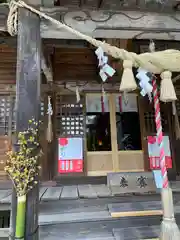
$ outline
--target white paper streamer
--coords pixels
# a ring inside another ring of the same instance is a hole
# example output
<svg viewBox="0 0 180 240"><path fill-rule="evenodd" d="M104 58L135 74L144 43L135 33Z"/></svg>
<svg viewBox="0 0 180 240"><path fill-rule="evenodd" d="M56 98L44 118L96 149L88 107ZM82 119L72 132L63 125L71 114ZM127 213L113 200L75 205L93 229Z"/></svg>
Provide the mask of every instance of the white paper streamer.
<svg viewBox="0 0 180 240"><path fill-rule="evenodd" d="M115 73L115 71L112 67L108 65L108 57L104 55L104 52L102 48L100 47L95 51L95 55L96 54L99 61L99 64L100 70L99 74L103 82L105 82L106 81L108 77L112 77Z"/></svg>
<svg viewBox="0 0 180 240"><path fill-rule="evenodd" d="M127 92L124 91L123 94L123 98L125 106L126 105L128 105L129 99L128 101L128 96Z"/></svg>
<svg viewBox="0 0 180 240"><path fill-rule="evenodd" d="M176 108L175 101L173 101L172 104L172 111L173 115L176 115Z"/></svg>
<svg viewBox="0 0 180 240"><path fill-rule="evenodd" d="M142 96L148 95L150 101L152 101L152 97L151 95L153 88L151 84L148 82L151 80L148 76L147 73L149 73L145 70L141 68L138 69L138 74L136 76L139 80L140 81L139 84L141 88L141 92L140 92Z"/></svg>
<svg viewBox="0 0 180 240"><path fill-rule="evenodd" d="M80 101L80 97L79 88L80 87L76 86L76 100L78 104Z"/></svg>
<svg viewBox="0 0 180 240"><path fill-rule="evenodd" d="M48 105L47 114L52 116L53 114L53 112L51 102L51 98L52 97L48 96Z"/></svg>

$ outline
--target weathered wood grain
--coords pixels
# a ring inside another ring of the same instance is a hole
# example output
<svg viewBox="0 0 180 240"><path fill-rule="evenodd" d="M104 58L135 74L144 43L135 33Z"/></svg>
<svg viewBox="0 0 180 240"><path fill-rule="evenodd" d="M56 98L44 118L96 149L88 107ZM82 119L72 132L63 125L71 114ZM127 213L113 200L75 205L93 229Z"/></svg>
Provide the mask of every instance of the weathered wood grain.
<svg viewBox="0 0 180 240"><path fill-rule="evenodd" d="M59 200L61 195L62 189L62 187L49 187L44 193L41 198L41 201L55 200Z"/></svg>
<svg viewBox="0 0 180 240"><path fill-rule="evenodd" d="M116 240L131 240L150 239L158 239L158 238L160 234L160 227L158 226L139 227L137 227L128 228L128 226L127 225L127 228L123 229L113 229L113 233L115 237Z"/></svg>
<svg viewBox="0 0 180 240"><path fill-rule="evenodd" d="M0 203L5 203L10 204L12 200L12 196L11 193L5 197L4 198L0 200Z"/></svg>
<svg viewBox="0 0 180 240"><path fill-rule="evenodd" d="M78 199L79 195L78 197L78 191L77 186L64 186L62 191L61 198L62 199Z"/></svg>
<svg viewBox="0 0 180 240"><path fill-rule="evenodd" d="M0 190L0 201L1 203L1 199L5 198L6 197L11 194L11 190Z"/></svg>
<svg viewBox="0 0 180 240"><path fill-rule="evenodd" d="M63 223L82 222L93 221L97 221L111 219L111 217L108 212L109 211L99 211L95 212L91 212L67 213L52 214L40 214L39 219L39 225L43 226L51 223L52 224Z"/></svg>
<svg viewBox="0 0 180 240"><path fill-rule="evenodd" d="M97 194L93 188L92 185L78 185L78 190L80 199L81 198L97 198Z"/></svg>
<svg viewBox="0 0 180 240"><path fill-rule="evenodd" d="M102 185L92 185L92 187L96 193L98 197L108 197L112 196L110 188L106 185L104 184L100 184Z"/></svg>
<svg viewBox="0 0 180 240"><path fill-rule="evenodd" d="M41 93L40 89L41 83L41 47L40 24L40 20L39 16L21 7L18 11L18 25L17 48L17 56L16 79L16 129L17 133L19 132L26 131L29 126L29 121L33 118L37 121L39 121L40 115ZM37 227L38 229L38 216L39 194L39 183L27 194L26 219L25 239L28 239L30 235L34 238L37 233L38 235ZM12 217L17 215L14 211ZM15 226L15 219L14 224Z"/></svg>
<svg viewBox="0 0 180 240"><path fill-rule="evenodd" d="M42 197L48 188L46 187L40 187L39 194L39 199L40 201Z"/></svg>
<svg viewBox="0 0 180 240"><path fill-rule="evenodd" d="M108 207L112 217L121 217L146 216L161 215L163 214L161 202L159 201L155 201L151 202L140 202L132 203L134 202L128 203L122 203L118 204L118 203L113 204L109 204Z"/></svg>
<svg viewBox="0 0 180 240"><path fill-rule="evenodd" d="M173 39L176 40L180 39L179 28L180 30L179 23L180 16L178 12L174 18L173 15L164 13L165 14L154 13L146 11L144 12L139 10L135 11L123 11L111 13L98 11L92 11L90 10L86 12L80 11L71 11L70 13L69 8L56 11L56 10L52 8L46 9L48 8L42 10L58 19L63 19L64 23L79 31L87 34L96 38L111 38L132 39L134 36L138 39L151 39L149 38L158 39L169 40ZM72 34L67 31L63 29L60 31L54 26L49 22L42 20L41 27L41 34L43 38L47 38L74 39L78 38L76 35ZM84 23L84 19L89 16L92 17L85 22Z"/></svg>
<svg viewBox="0 0 180 240"><path fill-rule="evenodd" d="M133 202L119 203L109 204L108 207L111 213L112 212L123 211L123 212L134 211L152 210L157 210L162 209L162 206L160 201L154 201L148 202L148 201L146 202Z"/></svg>

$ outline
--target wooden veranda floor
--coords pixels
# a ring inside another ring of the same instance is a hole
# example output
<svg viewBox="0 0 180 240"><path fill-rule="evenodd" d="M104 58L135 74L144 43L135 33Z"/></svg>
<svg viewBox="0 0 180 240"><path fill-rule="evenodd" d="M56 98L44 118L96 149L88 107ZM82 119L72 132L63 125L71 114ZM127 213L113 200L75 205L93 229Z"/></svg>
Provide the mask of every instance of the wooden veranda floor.
<svg viewBox="0 0 180 240"><path fill-rule="evenodd" d="M106 185L102 184L98 185L77 185L58 187L40 187L40 190L39 195L40 201L47 201L60 200L69 199L74 200L72 199L87 198L91 198L108 197L112 197L116 195L117 193L117 189L116 192L115 192ZM10 203L11 199L11 189L1 189L0 192L0 203Z"/></svg>
<svg viewBox="0 0 180 240"><path fill-rule="evenodd" d="M121 191L120 187L112 187L114 186L108 187L108 186L104 184L100 184L96 185L86 184L88 185L78 185L50 187L40 187L39 197L40 201L47 201L62 200L71 199L69 200L80 199L87 199L106 198L111 198L117 196L124 196L125 194ZM3 186L1 189L1 183L0 185L0 203L7 203L7 204L11 202L11 193L12 191L9 185L8 189L7 187L5 190ZM178 182L172 182L171 185L174 193L175 192L180 192L180 181L176 181ZM159 193L158 190L157 193Z"/></svg>
<svg viewBox="0 0 180 240"><path fill-rule="evenodd" d="M117 193L117 189L111 188L104 184L94 185L81 185L54 187L40 187L40 198L39 219L40 233L40 240L57 240L61 239L66 240L129 240L157 239L160 231L161 212L161 202L159 193L154 194L130 195L123 195ZM175 209L177 223L180 224L180 184L178 182L172 184ZM10 209L11 195L11 189L0 189L0 208ZM135 217L131 214L127 216L126 212L130 213L133 211L145 212L147 209L159 212L156 214L144 215L142 214ZM0 240L1 236L8 237L8 229L0 229ZM4 240L9 238L2 238Z"/></svg>

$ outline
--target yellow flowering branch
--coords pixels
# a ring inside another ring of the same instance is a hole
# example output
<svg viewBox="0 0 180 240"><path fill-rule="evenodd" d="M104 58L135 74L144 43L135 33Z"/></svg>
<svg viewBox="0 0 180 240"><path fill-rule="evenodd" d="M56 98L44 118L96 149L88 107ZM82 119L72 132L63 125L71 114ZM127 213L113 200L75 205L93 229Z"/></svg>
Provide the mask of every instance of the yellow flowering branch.
<svg viewBox="0 0 180 240"><path fill-rule="evenodd" d="M38 183L36 180L39 174L40 167L39 164L39 158L42 153L40 146L38 142L38 128L39 124L33 119L29 121L27 130L23 132L19 132L18 136L17 147L16 151L8 151L7 154L8 158L5 170L8 174L13 183L16 190L18 206L17 205L16 228L16 238L20 239L24 239L25 224L26 196L29 191Z"/></svg>

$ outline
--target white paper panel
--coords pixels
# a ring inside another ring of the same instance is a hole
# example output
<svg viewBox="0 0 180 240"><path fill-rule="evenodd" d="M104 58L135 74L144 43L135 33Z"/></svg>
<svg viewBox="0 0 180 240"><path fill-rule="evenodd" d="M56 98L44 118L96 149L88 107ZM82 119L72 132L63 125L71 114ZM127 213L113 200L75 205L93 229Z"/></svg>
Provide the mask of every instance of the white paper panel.
<svg viewBox="0 0 180 240"><path fill-rule="evenodd" d="M120 94L115 95L116 107L116 112L138 112L137 101L137 95L132 93L128 93L130 94L126 94L126 98L124 98L124 95Z"/></svg>

